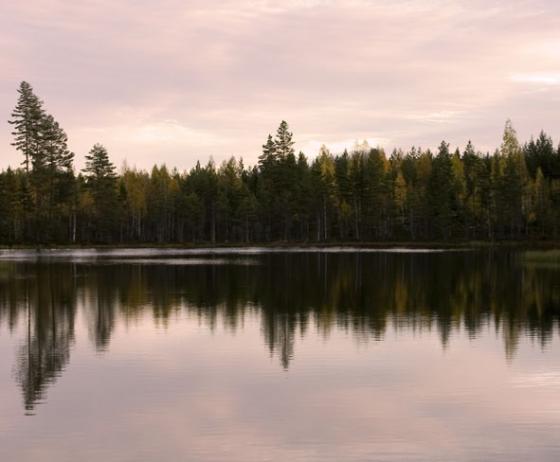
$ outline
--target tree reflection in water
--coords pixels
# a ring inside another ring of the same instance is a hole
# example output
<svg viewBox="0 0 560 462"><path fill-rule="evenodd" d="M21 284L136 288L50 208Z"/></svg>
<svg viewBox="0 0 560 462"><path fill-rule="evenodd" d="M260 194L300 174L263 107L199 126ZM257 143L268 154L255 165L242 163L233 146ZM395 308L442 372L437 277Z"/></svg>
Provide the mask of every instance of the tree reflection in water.
<svg viewBox="0 0 560 462"><path fill-rule="evenodd" d="M40 265L33 269L35 273L34 278L22 277L23 292L15 294L16 299L22 299L23 303L17 306L25 307L25 338L18 350L15 368L15 377L22 390L25 409L28 413L32 413L36 403L40 401L48 384L53 383L64 369L70 358L70 350L74 337L74 326L76 306L75 299L75 289L72 278L59 278L49 266ZM13 308L8 310L14 315ZM12 290L11 286L7 289Z"/></svg>
<svg viewBox="0 0 560 462"><path fill-rule="evenodd" d="M14 375L22 390L26 411L32 412L36 403L40 402L47 386L55 381L68 363L73 342L76 311L82 310L95 348L101 352L109 348L112 334L118 322L137 318L149 312L157 323L173 322L173 314L184 312L195 316L212 331L221 322L232 332L242 330L243 320L248 313L257 313L260 317L264 341L271 354L279 357L282 367L288 368L296 353L294 349L296 336L305 336L311 325L326 337L332 329L346 330L362 340L382 340L388 327L405 332L437 329L443 346L451 342L455 331L463 329L474 339L486 327L491 326L503 335L506 358L513 359L520 336L527 335L545 345L558 328L560 316L560 272L558 267L527 264L519 254L487 251L432 254L266 254L256 257L256 264L223 264L223 256L214 264L197 265L134 263L112 262L108 260L89 263L47 261L38 263L0 262L0 322L7 324L12 331L25 324L25 337L18 352Z"/></svg>

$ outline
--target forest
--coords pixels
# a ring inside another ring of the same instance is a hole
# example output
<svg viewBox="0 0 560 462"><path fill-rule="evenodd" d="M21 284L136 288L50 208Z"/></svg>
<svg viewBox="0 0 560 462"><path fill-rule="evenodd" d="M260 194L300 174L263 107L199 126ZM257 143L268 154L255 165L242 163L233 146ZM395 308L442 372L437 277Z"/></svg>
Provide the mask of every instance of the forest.
<svg viewBox="0 0 560 462"><path fill-rule="evenodd" d="M124 167L118 172L103 144L95 144L85 157L85 167L77 172L74 166L75 154L69 150L67 134L53 116L49 114L29 83L22 81L9 123L12 127L13 147L22 154L21 166L0 171L0 245L67 245L174 244L362 242L557 240L560 232L560 147L544 132L524 143L519 141L511 121L506 122L501 145L493 152L479 152L470 141L463 149L450 149L449 143L442 141L436 152L413 147L406 151L397 149L388 154L380 147L358 144L349 152L331 153L324 145L314 159L295 152L293 136L287 123L282 120L275 134L265 141L256 166L245 166L242 159L233 158L218 165L210 161L183 172L157 164L149 171Z"/></svg>

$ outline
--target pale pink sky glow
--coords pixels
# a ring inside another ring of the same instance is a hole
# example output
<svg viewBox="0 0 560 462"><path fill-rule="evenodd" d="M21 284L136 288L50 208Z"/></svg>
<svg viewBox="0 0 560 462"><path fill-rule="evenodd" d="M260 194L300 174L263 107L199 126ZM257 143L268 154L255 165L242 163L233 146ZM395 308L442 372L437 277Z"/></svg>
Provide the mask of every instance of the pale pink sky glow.
<svg viewBox="0 0 560 462"><path fill-rule="evenodd" d="M323 142L337 152L363 138L387 148L416 146L435 147L444 138L454 146L464 146L469 138L482 150L497 148L505 120L510 117L523 140L543 129L560 141L560 3L556 0L447 1L443 0L297 0L276 2L263 0L158 0L89 1L29 0L0 3L0 104L6 121L16 101L16 88L21 80L29 81L68 134L80 167L84 155L96 141L106 145L118 166L126 157L129 164L147 168L157 161L184 169L212 156L217 162L232 155L241 156L249 163L254 163L269 132L274 132L280 120L286 119L294 132L298 148L313 156ZM0 130L0 167L18 164L20 157L10 145L10 126L5 122Z"/></svg>

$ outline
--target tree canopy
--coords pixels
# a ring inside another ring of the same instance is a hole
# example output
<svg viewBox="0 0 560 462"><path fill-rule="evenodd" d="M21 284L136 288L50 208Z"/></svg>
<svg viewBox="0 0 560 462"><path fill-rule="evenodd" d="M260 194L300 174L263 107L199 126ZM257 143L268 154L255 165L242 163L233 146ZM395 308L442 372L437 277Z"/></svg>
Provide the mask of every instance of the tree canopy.
<svg viewBox="0 0 560 462"><path fill-rule="evenodd" d="M23 155L21 167L0 171L0 245L66 243L172 243L313 242L538 239L557 239L560 228L560 147L556 147L551 137L543 132L522 145L510 120L506 122L501 146L492 154L479 152L470 140L465 148L452 150L446 141L442 141L436 153L413 146L409 151L396 150L388 155L382 148L357 143L352 151L332 154L324 145L314 159L295 152L293 135L286 120L281 122L274 136L268 135L256 166L246 166L241 159L232 158L217 166L212 161L183 172L158 164L149 172L125 167L118 174L106 148L96 143L85 157L85 168L77 174L74 168L74 155L68 148L68 137L55 118L46 111L30 84L22 82L11 118L13 145Z"/></svg>

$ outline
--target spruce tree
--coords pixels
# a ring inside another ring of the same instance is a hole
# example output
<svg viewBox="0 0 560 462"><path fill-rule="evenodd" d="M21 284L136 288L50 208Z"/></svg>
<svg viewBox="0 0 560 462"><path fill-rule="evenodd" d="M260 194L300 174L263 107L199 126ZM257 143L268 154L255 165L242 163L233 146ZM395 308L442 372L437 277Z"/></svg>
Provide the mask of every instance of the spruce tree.
<svg viewBox="0 0 560 462"><path fill-rule="evenodd" d="M429 199L431 204L433 224L435 225L435 236L440 237L447 238L451 236L452 231L451 227L453 223L454 210L456 205L456 200L454 188L454 180L452 160L449 150L449 144L442 140L439 148L437 156L433 159L432 168L429 184Z"/></svg>
<svg viewBox="0 0 560 462"><path fill-rule="evenodd" d="M292 139L293 134L289 130L287 122L283 120L280 124L278 128L274 142L275 146L275 151L279 159L286 158L289 154L294 155L294 151L293 147L294 143Z"/></svg>
<svg viewBox="0 0 560 462"><path fill-rule="evenodd" d="M277 160L276 155L276 146L273 139L269 133L266 143L262 147L262 153L258 159L259 168L261 169L261 172L267 172L271 170L274 166Z"/></svg>
<svg viewBox="0 0 560 462"><path fill-rule="evenodd" d="M272 239L272 222L275 211L275 205L277 201L276 195L277 191L276 184L276 179L278 171L278 157L276 151L276 145L271 135L269 134L266 142L262 147L262 153L259 157L259 174L257 186L257 197L258 197L264 230L267 239Z"/></svg>
<svg viewBox="0 0 560 462"><path fill-rule="evenodd" d="M115 172L115 167L110 160L106 148L100 144L95 144L86 157L86 167L82 170L84 175L87 189L90 193L93 199L94 205L94 213L92 227L92 233L94 240L102 242L110 241L111 235L115 228L118 211L117 176Z"/></svg>

